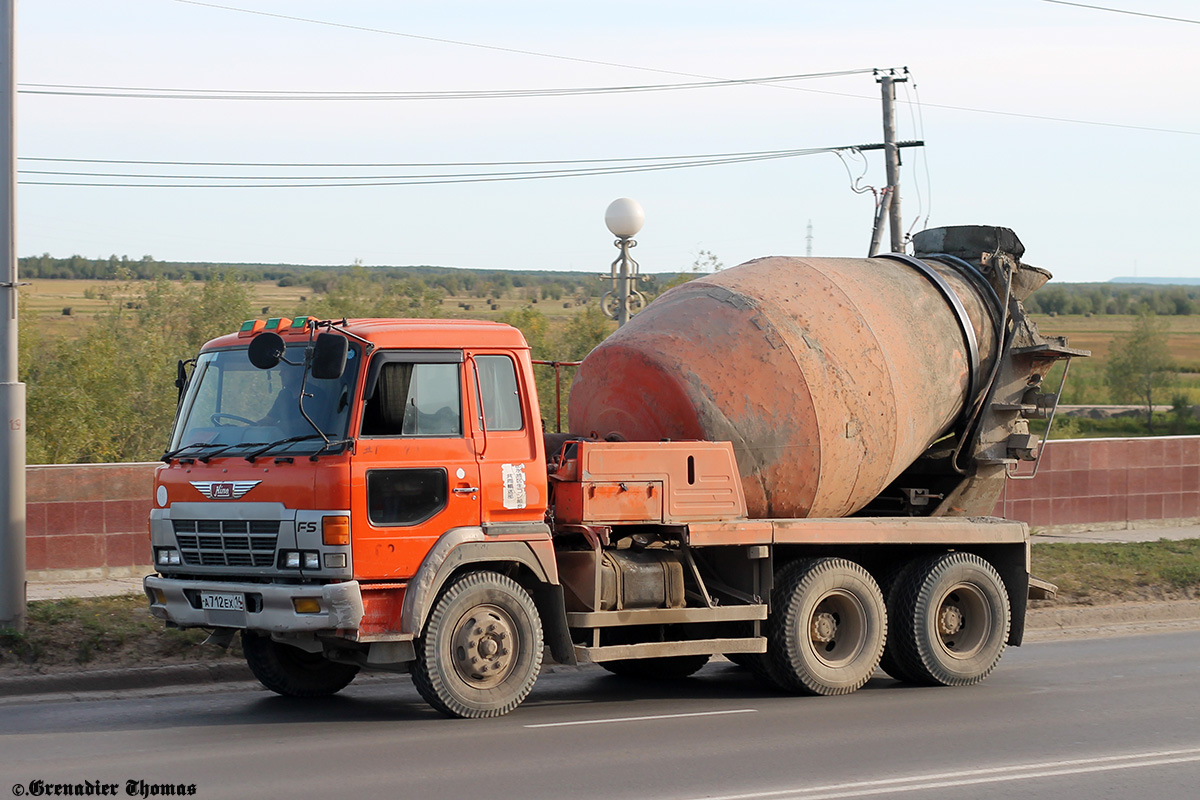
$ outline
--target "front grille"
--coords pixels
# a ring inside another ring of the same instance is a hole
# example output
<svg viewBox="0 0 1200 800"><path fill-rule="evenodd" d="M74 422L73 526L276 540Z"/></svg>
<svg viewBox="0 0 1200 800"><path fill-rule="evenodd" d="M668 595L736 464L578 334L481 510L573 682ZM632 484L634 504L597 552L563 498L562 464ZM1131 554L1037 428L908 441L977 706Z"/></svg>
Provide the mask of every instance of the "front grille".
<svg viewBox="0 0 1200 800"><path fill-rule="evenodd" d="M279 520L173 520L174 530L184 563L189 565L247 567L269 567L274 565L276 546L280 525Z"/></svg>

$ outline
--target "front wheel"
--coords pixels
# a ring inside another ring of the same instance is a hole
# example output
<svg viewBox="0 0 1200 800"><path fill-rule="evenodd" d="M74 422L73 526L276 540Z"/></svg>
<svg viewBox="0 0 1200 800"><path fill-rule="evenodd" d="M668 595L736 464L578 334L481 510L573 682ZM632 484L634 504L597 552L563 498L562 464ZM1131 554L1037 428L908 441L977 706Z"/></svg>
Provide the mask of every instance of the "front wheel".
<svg viewBox="0 0 1200 800"><path fill-rule="evenodd" d="M464 574L451 582L435 604L416 652L417 658L413 673L414 684L423 698L437 710L450 717L477 718L501 716L516 708L530 692L539 674L543 655L543 631L536 607L527 592L512 579L495 572L478 571Z"/></svg>
<svg viewBox="0 0 1200 800"><path fill-rule="evenodd" d="M981 682L996 666L1006 646L1010 624L1010 603L1002 579L990 564L974 554L953 552L915 563L903 572L895 588L888 648L898 669L893 675L909 682L930 685L960 686Z"/></svg>
<svg viewBox="0 0 1200 800"><path fill-rule="evenodd" d="M336 663L326 660L321 653L312 653L275 641L269 636L243 629L242 636L243 651L251 672L266 688L281 695L291 697L319 697L333 695L349 684L359 671L359 666Z"/></svg>

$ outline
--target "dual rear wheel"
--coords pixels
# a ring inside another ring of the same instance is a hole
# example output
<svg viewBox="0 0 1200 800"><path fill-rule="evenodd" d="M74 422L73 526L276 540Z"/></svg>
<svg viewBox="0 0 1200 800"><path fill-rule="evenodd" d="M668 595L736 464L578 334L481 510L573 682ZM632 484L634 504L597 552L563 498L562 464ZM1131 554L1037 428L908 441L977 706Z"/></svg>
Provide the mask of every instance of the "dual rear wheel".
<svg viewBox="0 0 1200 800"><path fill-rule="evenodd" d="M885 582L886 594L862 566L842 558L805 559L788 565L777 574L772 599L772 619L767 623L768 653L742 659L762 681L785 691L819 695L850 694L865 684L878 666L902 681L930 685L967 685L981 681L994 669L1006 646L1010 621L1008 595L1001 579L992 566L974 554L955 552L914 560Z"/></svg>

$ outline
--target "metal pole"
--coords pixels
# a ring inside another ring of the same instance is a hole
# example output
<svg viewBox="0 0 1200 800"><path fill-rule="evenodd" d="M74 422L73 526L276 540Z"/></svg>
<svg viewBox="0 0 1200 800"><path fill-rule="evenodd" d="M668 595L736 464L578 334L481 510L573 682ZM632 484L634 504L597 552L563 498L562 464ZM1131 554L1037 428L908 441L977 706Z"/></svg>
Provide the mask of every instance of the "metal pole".
<svg viewBox="0 0 1200 800"><path fill-rule="evenodd" d="M618 327L624 326L629 320L629 294L630 260L629 252L630 244L630 237L620 237L619 241L620 253L620 271L618 279L618 300L619 304L617 314Z"/></svg>
<svg viewBox="0 0 1200 800"><path fill-rule="evenodd" d="M0 194L0 259L3 263L0 284L0 428L0 627L24 631L26 618L26 580L25 387L18 379L18 282L15 240L15 196L16 174L15 141L15 0L0 0L0 91L4 95L0 105L0 166L4 173Z"/></svg>
<svg viewBox="0 0 1200 800"><path fill-rule="evenodd" d="M885 217L887 218L893 194L889 187L885 187L880 197L874 221L874 225L868 255L869 257L873 257L878 254L879 248L881 243Z"/></svg>
<svg viewBox="0 0 1200 800"><path fill-rule="evenodd" d="M906 77L898 78L893 74L886 74L876 78L881 86L883 109L883 129L887 185L891 196L889 216L891 252L904 253L904 249L899 182L900 156L896 137L895 114L895 83L908 81Z"/></svg>

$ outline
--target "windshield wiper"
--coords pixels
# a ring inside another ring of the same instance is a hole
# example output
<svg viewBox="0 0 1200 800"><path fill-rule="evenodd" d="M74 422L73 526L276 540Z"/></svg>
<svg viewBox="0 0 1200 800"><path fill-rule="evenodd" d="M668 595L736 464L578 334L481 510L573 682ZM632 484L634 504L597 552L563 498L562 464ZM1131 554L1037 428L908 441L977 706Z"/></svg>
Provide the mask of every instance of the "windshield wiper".
<svg viewBox="0 0 1200 800"><path fill-rule="evenodd" d="M294 436L285 438L266 444L259 449L245 455L244 458L252 463L256 458L281 445L297 442L316 439L322 439L326 438L318 433Z"/></svg>
<svg viewBox="0 0 1200 800"><path fill-rule="evenodd" d="M225 445L218 450L207 452L198 459L206 464L213 458L235 448L244 447L258 447L267 444L263 442L239 442Z"/></svg>
<svg viewBox="0 0 1200 800"><path fill-rule="evenodd" d="M173 450L165 452L161 457L161 461L168 462L173 458L186 451L193 448L204 449L221 448L227 446L220 443L206 443L194 442L182 446Z"/></svg>

